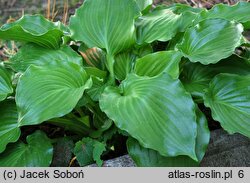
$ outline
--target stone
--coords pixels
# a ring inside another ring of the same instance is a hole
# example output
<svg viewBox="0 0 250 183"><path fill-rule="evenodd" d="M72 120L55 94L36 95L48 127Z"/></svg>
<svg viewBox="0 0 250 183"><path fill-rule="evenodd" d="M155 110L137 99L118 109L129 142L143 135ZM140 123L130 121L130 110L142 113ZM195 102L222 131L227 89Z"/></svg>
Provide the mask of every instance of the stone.
<svg viewBox="0 0 250 183"><path fill-rule="evenodd" d="M116 158L110 160L104 161L103 167L134 167L136 166L134 162L129 156L130 155L126 155ZM97 165L95 164L93 164L91 165L87 167L97 167Z"/></svg>
<svg viewBox="0 0 250 183"><path fill-rule="evenodd" d="M220 129L216 130L211 133L211 139L206 153L200 165L200 166L209 167L249 167L250 165L250 139L244 136L239 134L235 134L231 135L224 131Z"/></svg>
<svg viewBox="0 0 250 183"><path fill-rule="evenodd" d="M206 153L200 165L204 167L250 167L250 139L244 136L239 134L235 134L231 135L221 129L211 131L211 136L209 145ZM127 155L125 155L120 157L105 161L102 167L134 167L136 166L132 159ZM98 166L94 164L88 167L94 167Z"/></svg>
<svg viewBox="0 0 250 183"><path fill-rule="evenodd" d="M63 138L58 141L57 142L54 146L53 152L54 150L53 156L53 160L51 164L51 167L65 167L69 166L69 162L71 161L72 157L72 149L74 148L74 144L72 140L67 138Z"/></svg>

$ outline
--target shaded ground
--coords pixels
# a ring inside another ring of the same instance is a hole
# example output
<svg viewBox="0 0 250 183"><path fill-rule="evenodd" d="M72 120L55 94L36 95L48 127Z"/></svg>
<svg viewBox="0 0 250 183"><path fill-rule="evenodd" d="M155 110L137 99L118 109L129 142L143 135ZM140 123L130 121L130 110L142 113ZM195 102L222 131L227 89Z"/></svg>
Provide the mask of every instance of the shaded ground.
<svg viewBox="0 0 250 183"><path fill-rule="evenodd" d="M82 0L0 0L0 24L6 23L5 22L9 19L16 19L20 18L23 14L42 14L46 16L47 17L48 2L50 2L50 17L51 19L53 15L54 17L55 15L54 20L62 20L63 15L65 10L69 10L67 12L67 18L69 15L74 13L74 9L84 1Z"/></svg>
<svg viewBox="0 0 250 183"><path fill-rule="evenodd" d="M67 13L66 17L68 17L72 14L74 14L74 12L75 8L82 4L83 0L0 0L0 25L4 23L9 19L10 21L12 18L16 19L20 18L23 14L36 14L38 13L47 16L48 2L50 2L50 13L51 11L50 18L54 17L52 18L55 20L62 20L64 15L65 15L65 10L68 10ZM202 7L211 8L214 4L223 3L230 4L234 4L238 2L240 0L154 0L154 4L160 4L165 3L163 4L182 3L188 4L195 7ZM246 1L250 1L248 0L243 0Z"/></svg>
<svg viewBox="0 0 250 183"><path fill-rule="evenodd" d="M166 4L177 3L175 2L179 3L183 3L188 4L195 7L201 7L210 8L215 4L221 3L228 4L234 4L240 1L241 0L154 0L155 3L162 3ZM245 1L250 1L248 0L242 0Z"/></svg>

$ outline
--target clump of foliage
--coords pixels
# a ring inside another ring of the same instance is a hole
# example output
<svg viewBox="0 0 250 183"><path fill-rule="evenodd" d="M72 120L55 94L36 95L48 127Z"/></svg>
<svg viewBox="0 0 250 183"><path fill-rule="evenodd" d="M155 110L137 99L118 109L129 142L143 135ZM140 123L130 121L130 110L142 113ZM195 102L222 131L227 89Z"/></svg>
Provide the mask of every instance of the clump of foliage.
<svg viewBox="0 0 250 183"><path fill-rule="evenodd" d="M0 39L20 41L22 45L18 52L7 61L2 62L0 66L0 166L50 166L53 155L53 144L63 140L71 142L71 146L78 162L82 167L95 161L100 167L102 163L101 156L114 151L114 143L119 144L119 135L128 138L127 143L128 152L138 166L197 166L204 156L210 137L206 115L199 109L202 104L211 109L213 119L219 122L229 134L238 133L250 137L250 68L249 43L244 37L242 33L250 27L250 3L241 2L233 6L218 4L210 10L195 8L180 4L151 8L152 0L85 0L83 4L70 19L69 26L64 25L59 22L52 22L39 15L26 15L14 22L3 25L0 29ZM41 126L45 123L65 129L65 136L52 139L48 137ZM28 133L29 128L34 129Z"/></svg>

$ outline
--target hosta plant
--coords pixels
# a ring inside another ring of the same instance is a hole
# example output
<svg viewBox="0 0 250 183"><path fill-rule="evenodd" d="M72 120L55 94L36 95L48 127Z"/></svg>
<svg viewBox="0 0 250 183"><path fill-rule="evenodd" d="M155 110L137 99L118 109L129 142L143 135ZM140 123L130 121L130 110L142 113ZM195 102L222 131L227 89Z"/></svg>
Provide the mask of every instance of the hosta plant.
<svg viewBox="0 0 250 183"><path fill-rule="evenodd" d="M241 2L233 6L221 4L216 5L210 10L195 8L180 4L152 7L152 0L85 0L83 4L70 19L69 24L65 25L59 22L52 22L39 15L25 15L17 21L3 25L0 29L0 39L16 41L22 43L19 52L0 64L0 166L51 166L54 145L64 140L65 148L70 147L79 165L84 166L95 162L101 167L103 157L119 149L123 140L127 138L127 151L138 166L198 166L205 154L210 136L207 119L218 121L229 134L238 133L250 138L250 56L249 41L244 37L244 33L250 26L250 3ZM49 128L64 129L63 135L51 135ZM203 112L211 110L211 117L209 112Z"/></svg>

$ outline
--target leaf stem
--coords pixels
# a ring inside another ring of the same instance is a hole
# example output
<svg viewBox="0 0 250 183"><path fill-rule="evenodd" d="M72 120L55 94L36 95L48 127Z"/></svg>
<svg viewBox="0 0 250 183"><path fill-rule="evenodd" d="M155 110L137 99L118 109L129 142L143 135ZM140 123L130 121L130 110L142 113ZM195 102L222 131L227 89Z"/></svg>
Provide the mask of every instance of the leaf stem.
<svg viewBox="0 0 250 183"><path fill-rule="evenodd" d="M196 98L194 99L193 99L195 103L199 104L204 103L204 100L200 98Z"/></svg>
<svg viewBox="0 0 250 183"><path fill-rule="evenodd" d="M80 108L75 108L75 109L80 116L83 117L85 116L83 110Z"/></svg>
<svg viewBox="0 0 250 183"><path fill-rule="evenodd" d="M110 73L109 81L108 81L111 85L115 85L115 81L114 68L114 56L109 54L108 53L106 57L107 61L107 67Z"/></svg>
<svg viewBox="0 0 250 183"><path fill-rule="evenodd" d="M83 123L77 120L72 119L60 118L56 118L54 119L53 119L46 121L50 124L51 124L65 128L65 129L76 133L76 134L83 135L87 135L93 131L93 130Z"/></svg>

